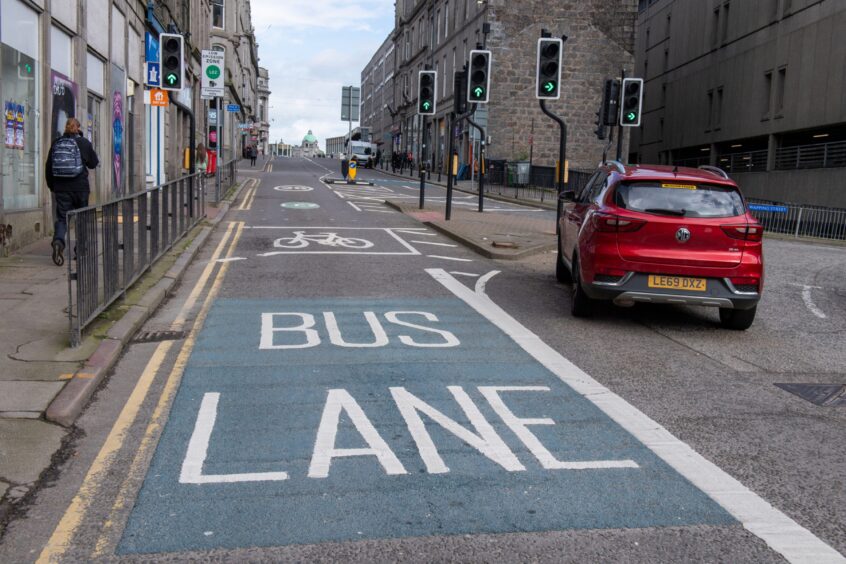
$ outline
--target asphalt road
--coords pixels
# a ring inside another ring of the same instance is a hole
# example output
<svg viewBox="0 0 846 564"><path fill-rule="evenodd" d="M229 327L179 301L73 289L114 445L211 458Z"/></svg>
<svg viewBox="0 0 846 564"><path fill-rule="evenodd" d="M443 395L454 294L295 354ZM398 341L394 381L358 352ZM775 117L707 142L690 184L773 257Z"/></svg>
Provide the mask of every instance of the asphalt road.
<svg viewBox="0 0 846 564"><path fill-rule="evenodd" d="M418 197L414 185L366 170L377 185L356 193L320 182L332 161L274 160L273 172L245 171L260 182L247 186L176 294L143 330L185 329L184 339L133 345L80 421L83 432L70 448L53 484L41 491L25 516L11 525L0 547L0 561L146 561L217 560L380 561L719 562L838 561L846 552L845 407L817 406L774 384L846 384L846 248L766 240L767 286L754 327L743 333L720 330L715 311L680 307L601 307L592 320L570 318L568 291L554 281L554 253L510 263L486 260L379 202L380 198ZM515 205L490 203L500 213L539 213Z"/></svg>

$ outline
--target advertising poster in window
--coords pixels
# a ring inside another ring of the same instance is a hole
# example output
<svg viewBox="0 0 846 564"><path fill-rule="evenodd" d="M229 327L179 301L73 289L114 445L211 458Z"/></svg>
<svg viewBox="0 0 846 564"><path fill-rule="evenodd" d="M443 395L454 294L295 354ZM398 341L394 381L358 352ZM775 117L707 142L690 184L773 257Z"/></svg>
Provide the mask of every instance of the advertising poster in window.
<svg viewBox="0 0 846 564"><path fill-rule="evenodd" d="M67 119L72 117L76 117L76 108L79 89L77 84L64 75L56 71L51 71L52 111L50 137L51 142L59 137L63 134Z"/></svg>
<svg viewBox="0 0 846 564"><path fill-rule="evenodd" d="M126 81L125 72L115 65L111 65L111 100L112 140L111 152L112 156L112 196L121 196L124 192L123 150L125 125L125 95Z"/></svg>

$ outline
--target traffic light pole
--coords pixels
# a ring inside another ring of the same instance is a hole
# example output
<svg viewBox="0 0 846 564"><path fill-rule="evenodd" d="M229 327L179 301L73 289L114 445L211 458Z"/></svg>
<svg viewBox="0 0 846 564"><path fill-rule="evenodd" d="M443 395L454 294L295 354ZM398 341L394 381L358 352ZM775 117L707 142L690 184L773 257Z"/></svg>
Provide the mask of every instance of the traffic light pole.
<svg viewBox="0 0 846 564"><path fill-rule="evenodd" d="M221 156L221 146L223 141L221 134L222 129L221 102L221 97L215 97L216 105L216 163L215 196L215 201L219 202L221 198L221 169L222 165Z"/></svg>
<svg viewBox="0 0 846 564"><path fill-rule="evenodd" d="M485 165L485 143L486 139L485 134L485 130L471 119L469 116L475 112L476 106L474 103L473 111L466 116L467 122L479 132L480 136L479 165L479 182L478 187L479 193L478 210L480 213L484 211L484 187Z"/></svg>
<svg viewBox="0 0 846 564"><path fill-rule="evenodd" d="M559 124L561 132L559 142L559 165L558 169L559 173L558 178L558 197L556 207L557 211L556 226L560 219L561 209L560 200L565 188L566 147L567 137L567 125L562 119L547 109L545 100L541 99L539 103L542 111L548 116Z"/></svg>
<svg viewBox="0 0 846 564"><path fill-rule="evenodd" d="M622 162L623 134L622 118L621 120L620 118L618 128L618 135L617 144L616 159L618 162ZM622 86L626 77L625 69L621 69L620 95L624 97ZM619 106L622 107L622 104Z"/></svg>
<svg viewBox="0 0 846 564"><path fill-rule="evenodd" d="M450 113L449 123L447 150L448 161L447 168L447 189L445 207L445 220L449 221L451 217L452 200L454 183L454 178L452 173L453 159L453 145L454 129L456 121L454 113Z"/></svg>
<svg viewBox="0 0 846 564"><path fill-rule="evenodd" d="M189 217L194 218L194 201L197 199L195 195L195 186L193 174L195 173L196 160L195 149L196 137L195 116L193 110L189 107L171 98L174 104L188 114L189 118L189 177L188 181L189 191ZM203 210L198 210L198 213L203 213Z"/></svg>
<svg viewBox="0 0 846 564"><path fill-rule="evenodd" d="M427 132L426 116L421 114L422 132L422 145L420 153L419 172L420 178L419 209L424 209L425 201L426 171L424 161L426 154Z"/></svg>

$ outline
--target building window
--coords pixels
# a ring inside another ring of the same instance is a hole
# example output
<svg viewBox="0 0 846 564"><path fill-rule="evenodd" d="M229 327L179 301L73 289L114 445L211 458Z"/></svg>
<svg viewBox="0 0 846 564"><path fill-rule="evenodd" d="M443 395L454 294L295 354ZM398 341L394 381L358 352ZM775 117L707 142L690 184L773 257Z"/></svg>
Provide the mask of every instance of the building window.
<svg viewBox="0 0 846 564"><path fill-rule="evenodd" d="M711 43L713 48L719 47L720 11L719 7L713 11L712 23L711 38Z"/></svg>
<svg viewBox="0 0 846 564"><path fill-rule="evenodd" d="M716 90L716 103L715 112L716 116L715 121L715 125L714 129L717 130L721 129L721 121L723 109L723 88L721 87Z"/></svg>
<svg viewBox="0 0 846 564"><path fill-rule="evenodd" d="M783 16L787 16L791 13L792 7L792 0L783 0L784 3L783 8Z"/></svg>
<svg viewBox="0 0 846 564"><path fill-rule="evenodd" d="M436 39L435 43L436 45L440 43L441 27L440 10L438 10L436 14Z"/></svg>
<svg viewBox="0 0 846 564"><path fill-rule="evenodd" d="M211 0L212 8L212 28L225 29L225 0Z"/></svg>
<svg viewBox="0 0 846 564"><path fill-rule="evenodd" d="M51 68L71 79L73 78L73 49L71 36L56 26L51 26L50 44L51 62Z"/></svg>
<svg viewBox="0 0 846 564"><path fill-rule="evenodd" d="M444 55L443 60L444 75L443 79L442 88L442 98L446 98L446 86L448 81L447 78L448 74L447 69L447 57L448 56Z"/></svg>
<svg viewBox="0 0 846 564"><path fill-rule="evenodd" d="M766 71L764 79L765 77L764 87L762 95L761 105L763 109L762 118L765 120L770 118L773 81L773 71Z"/></svg>
<svg viewBox="0 0 846 564"><path fill-rule="evenodd" d="M729 34L729 26L730 4L728 1L723 6L722 28L721 33L721 40L722 44L727 43Z"/></svg>
<svg viewBox="0 0 846 564"><path fill-rule="evenodd" d="M665 49L664 52L664 56L663 71L664 73L668 72L669 68L669 49Z"/></svg>
<svg viewBox="0 0 846 564"><path fill-rule="evenodd" d="M714 111L714 94L713 90L709 90L707 94L707 100L708 108L707 117L706 132L711 131L712 127Z"/></svg>
<svg viewBox="0 0 846 564"><path fill-rule="evenodd" d="M667 85L665 82L663 85L662 83L661 98L661 104L662 106L666 106L667 98Z"/></svg>
<svg viewBox="0 0 846 564"><path fill-rule="evenodd" d="M668 39L669 38L671 34L671 30L672 14L670 13L669 12L666 18L666 28L665 35Z"/></svg>
<svg viewBox="0 0 846 564"><path fill-rule="evenodd" d="M449 2L447 1L444 6L444 38L447 39L449 32Z"/></svg>
<svg viewBox="0 0 846 564"><path fill-rule="evenodd" d="M785 101L786 75L786 67L778 68L778 78L775 105L775 109L776 117L783 117L783 113Z"/></svg>

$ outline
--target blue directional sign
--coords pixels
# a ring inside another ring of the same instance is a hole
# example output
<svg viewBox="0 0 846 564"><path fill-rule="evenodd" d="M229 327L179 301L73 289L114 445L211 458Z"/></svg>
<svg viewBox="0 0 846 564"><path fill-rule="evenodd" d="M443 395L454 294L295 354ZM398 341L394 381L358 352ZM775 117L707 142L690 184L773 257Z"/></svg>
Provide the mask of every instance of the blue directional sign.
<svg viewBox="0 0 846 564"><path fill-rule="evenodd" d="M788 213L789 209L787 206L774 205L756 204L748 204L748 208L753 211L757 211L777 213Z"/></svg>
<svg viewBox="0 0 846 564"><path fill-rule="evenodd" d="M149 32L145 32L145 62L149 63L154 62L158 63L160 59L159 52L159 44L158 37Z"/></svg>
<svg viewBox="0 0 846 564"><path fill-rule="evenodd" d="M161 81L160 64L159 62L145 62L146 67L145 78L145 84L150 86L157 87L161 85Z"/></svg>
<svg viewBox="0 0 846 564"><path fill-rule="evenodd" d="M228 104L226 107L226 111L229 112L239 112L241 109L240 105L236 104Z"/></svg>
<svg viewBox="0 0 846 564"><path fill-rule="evenodd" d="M737 521L587 399L574 391L499 329L459 299L218 300L212 308L186 368L170 416L117 550L121 554L251 547L435 535L698 525L733 525Z"/></svg>

